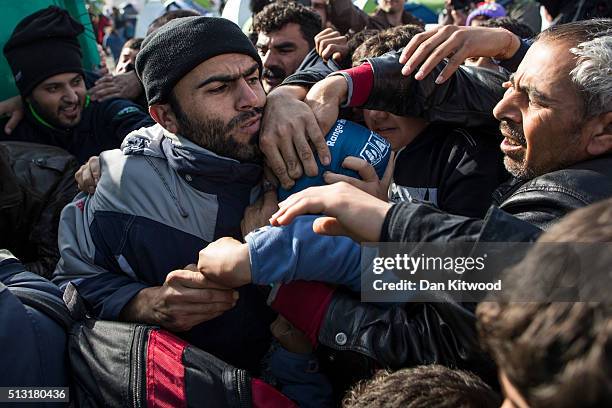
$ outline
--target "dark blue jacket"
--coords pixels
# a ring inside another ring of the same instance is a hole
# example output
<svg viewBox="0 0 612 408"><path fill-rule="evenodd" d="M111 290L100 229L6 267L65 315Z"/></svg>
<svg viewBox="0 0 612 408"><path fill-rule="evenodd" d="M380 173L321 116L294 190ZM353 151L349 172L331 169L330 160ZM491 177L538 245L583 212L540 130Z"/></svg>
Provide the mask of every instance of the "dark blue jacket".
<svg viewBox="0 0 612 408"><path fill-rule="evenodd" d="M6 135L3 130L0 130L0 140L11 140L44 144L60 147L74 155L79 163L83 163L93 156L99 155L102 151L118 148L126 135L132 131L139 128L153 125L154 121L137 105L129 100L121 99L112 99L102 102L91 102L83 109L81 120L75 127L68 129L57 128L36 118L37 114L26 104L25 111L25 117L10 135ZM5 128L3 122L1 128Z"/></svg>
<svg viewBox="0 0 612 408"><path fill-rule="evenodd" d="M24 305L10 289L15 287L26 288L30 291L55 298L58 302L62 302L62 294L58 287L42 277L26 271L23 265L6 250L0 250L0 367L0 386L41 387L68 387L66 344L67 340L65 330L61 325L44 313L32 307Z"/></svg>

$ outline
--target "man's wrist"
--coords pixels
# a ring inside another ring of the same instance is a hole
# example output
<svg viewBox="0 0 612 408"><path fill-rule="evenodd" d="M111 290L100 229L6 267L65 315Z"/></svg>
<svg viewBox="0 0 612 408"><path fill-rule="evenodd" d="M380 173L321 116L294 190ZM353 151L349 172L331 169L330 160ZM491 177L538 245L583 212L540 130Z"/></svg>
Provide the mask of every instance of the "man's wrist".
<svg viewBox="0 0 612 408"><path fill-rule="evenodd" d="M348 85L346 80L342 75L336 76L331 76L323 80L325 83L323 94L323 98L328 101L333 105L340 106L344 104L347 99L348 93Z"/></svg>
<svg viewBox="0 0 612 408"><path fill-rule="evenodd" d="M149 287L141 290L125 304L119 315L119 319L122 321L140 323L160 324L153 317L153 313L152 300L160 287Z"/></svg>
<svg viewBox="0 0 612 408"><path fill-rule="evenodd" d="M267 99L278 97L284 98L288 97L302 101L303 101L308 91L308 89L302 86L298 85L280 85L274 89L268 94Z"/></svg>
<svg viewBox="0 0 612 408"><path fill-rule="evenodd" d="M519 49L521 44L520 38L510 31L503 28L498 29L505 34L507 38L505 47L503 49L498 55L494 56L495 59L500 60L508 60L512 58L516 53Z"/></svg>

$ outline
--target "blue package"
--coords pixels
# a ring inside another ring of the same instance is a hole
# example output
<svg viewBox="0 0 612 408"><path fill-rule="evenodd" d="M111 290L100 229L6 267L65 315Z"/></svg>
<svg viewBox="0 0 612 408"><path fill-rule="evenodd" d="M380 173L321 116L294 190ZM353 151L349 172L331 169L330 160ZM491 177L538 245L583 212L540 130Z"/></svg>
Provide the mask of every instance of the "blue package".
<svg viewBox="0 0 612 408"><path fill-rule="evenodd" d="M353 156L364 159L374 167L379 178L382 178L390 157L391 151L390 144L379 135L360 125L340 118L334 125L325 138L331 154L331 164L324 167L316 157L317 164L319 169L318 175L314 177L304 176L297 180L294 186L288 190L281 188L277 189L279 200L284 200L292 194L313 186L318 186L326 184L323 178L323 172L328 171L353 177L360 178L357 172L342 167L343 160L349 156Z"/></svg>

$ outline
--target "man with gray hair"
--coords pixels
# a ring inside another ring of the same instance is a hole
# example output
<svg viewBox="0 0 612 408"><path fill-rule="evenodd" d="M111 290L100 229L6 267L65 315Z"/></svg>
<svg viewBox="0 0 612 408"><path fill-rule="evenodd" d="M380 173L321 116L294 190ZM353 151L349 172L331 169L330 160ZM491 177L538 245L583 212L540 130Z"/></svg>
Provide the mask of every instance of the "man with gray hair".
<svg viewBox="0 0 612 408"><path fill-rule="evenodd" d="M305 99L325 132L335 118L340 104L440 120L444 116L455 123L468 123L474 126L498 124L505 139L501 145L506 167L514 177L509 183L500 186L484 219L449 214L429 204L416 201L394 204L383 201L346 183L310 188L290 196L271 218L272 225L288 225L300 214L325 214L313 223L314 232L330 235L347 235L360 242L512 242L533 240L572 210L612 197L612 111L610 83L612 19L598 19L556 26L541 34L525 55L510 81L506 82L503 96L494 97L500 89L483 81L486 70L462 67L445 81L436 79L451 62L435 64L431 75L403 74L398 52L367 60L367 64L330 76L312 87ZM411 350L420 346L420 355L429 355L433 361L452 358L444 346L432 347L425 340L433 328L422 323L421 316L432 308L444 309L445 330L474 325L474 315L451 307L453 303L408 303L383 310L316 282L298 285L294 282L281 286L275 295L285 303L276 309L297 328L329 349L334 361L360 357L375 366L390 367L408 366L415 361ZM519 39L501 29L453 29L450 41L462 39L479 52L467 56L496 56L510 59L519 47ZM429 56L444 58L449 50L465 59L457 45L441 49L434 46L445 42L429 42ZM460 357L476 354L462 343ZM449 338L444 335L434 345L449 344ZM437 33L423 33L421 39L433 38ZM492 42L485 32L502 39ZM483 366L471 365L471 371L481 370ZM410 43L405 49L414 51L417 47ZM415 63L420 71L427 64ZM300 314L290 312L299 307Z"/></svg>
<svg viewBox="0 0 612 408"><path fill-rule="evenodd" d="M501 145L505 167L515 178L500 187L493 196L493 206L484 220L454 216L424 204L406 203L395 205L371 202L351 193L345 195L330 190L351 189L347 186L337 185L321 188L321 194L309 190L308 205L294 212L287 204L274 220L282 224L314 205L336 216L334 209L342 212L352 231L365 240L413 241L452 240L461 238L507 240L520 238L512 230L502 231L499 220L525 221L543 231L569 211L612 196L612 19L593 19L555 26L539 35L508 82L504 83L505 93L501 100L489 97L496 90L479 80L479 74L463 67L450 77L450 61L432 65L431 60L443 59L449 49L463 58L467 44L471 44L473 56L488 55L511 59L519 48L519 38L504 30L486 31L501 41L482 41L482 31L440 29L437 33L420 34L421 45L410 43L402 54L426 49L419 59L427 61L422 65L412 57L396 53L369 60L367 64L327 78L313 87L306 98L324 131L336 114L339 104L390 111L395 114L431 117L453 114L453 121L465 121L477 126L498 121L504 139ZM345 200L359 200L359 206L350 206ZM354 209L360 216L349 216L346 208ZM410 57L410 69L401 67ZM296 196L292 201L297 203L301 198ZM497 50L490 44L500 44ZM478 37L481 44L473 44Z"/></svg>

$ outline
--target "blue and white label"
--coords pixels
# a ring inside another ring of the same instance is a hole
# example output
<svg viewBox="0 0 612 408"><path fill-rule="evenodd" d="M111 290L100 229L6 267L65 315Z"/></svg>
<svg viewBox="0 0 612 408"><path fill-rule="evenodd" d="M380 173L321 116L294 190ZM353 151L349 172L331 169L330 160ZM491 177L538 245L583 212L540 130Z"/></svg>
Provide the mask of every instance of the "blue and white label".
<svg viewBox="0 0 612 408"><path fill-rule="evenodd" d="M389 148L390 150L390 145L387 141L377 134L373 132L370 132L370 135L366 143L359 154L360 157L368 162L373 166L376 166L388 153Z"/></svg>

